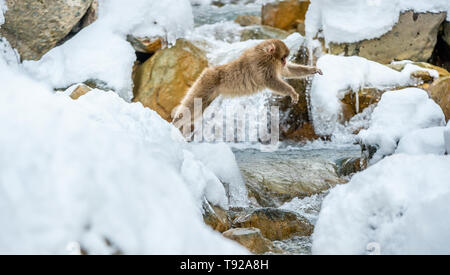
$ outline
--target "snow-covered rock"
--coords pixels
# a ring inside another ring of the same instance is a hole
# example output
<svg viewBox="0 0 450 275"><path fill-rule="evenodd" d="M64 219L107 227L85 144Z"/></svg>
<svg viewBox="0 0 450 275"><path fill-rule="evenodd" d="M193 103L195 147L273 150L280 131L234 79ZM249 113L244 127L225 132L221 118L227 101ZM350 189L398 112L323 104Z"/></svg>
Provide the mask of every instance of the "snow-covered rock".
<svg viewBox="0 0 450 275"><path fill-rule="evenodd" d="M136 58L135 51L126 39L128 34L138 37L167 37L169 43L174 43L177 38L182 36L193 27L193 18L191 6L189 0L170 0L166 1L138 0L127 1L117 0L108 0L100 3L98 20L82 30L62 45L51 50L38 61L32 61L24 62L24 66L31 75L40 81L46 82L54 88L65 88L75 83L79 83L88 80L99 80L105 82L109 88L113 89L124 99L128 101L132 99L132 68Z"/></svg>
<svg viewBox="0 0 450 275"><path fill-rule="evenodd" d="M386 158L362 172L355 175L348 184L339 186L333 189L325 199L313 235L313 243L312 252L316 254L362 254L371 253L392 254L450 254L450 222L446 218L450 209L450 156L444 156L426 155L414 156L402 154L397 154Z"/></svg>
<svg viewBox="0 0 450 275"><path fill-rule="evenodd" d="M158 116L155 112L137 103L127 103L112 92L93 90L75 101L63 93L54 94L50 87L30 79L19 69L7 65L0 57L0 121L0 200L0 253L61 254L68 253L79 244L84 251L93 254L113 253L140 254L163 254L246 253L242 249L211 230L203 222L201 212L202 203L205 198L225 209L229 206L225 190L216 173L220 171L193 152L177 130ZM221 159L223 167L236 166L231 158ZM227 183L231 186L244 184L230 177ZM231 194L236 188L229 187Z"/></svg>
<svg viewBox="0 0 450 275"><path fill-rule="evenodd" d="M413 131L407 134L401 138L398 144L395 154L401 153L417 155L426 154L431 154L442 155L446 152L444 138L444 133L445 127L430 127L432 128L421 129Z"/></svg>
<svg viewBox="0 0 450 275"><path fill-rule="evenodd" d="M401 90L385 92L376 108L374 109L370 123L369 128L360 132L358 136L360 143L366 146L373 146L377 148L376 152L372 157L371 161L375 162L387 155L394 153L398 143L401 138L408 133L414 130L436 126L445 126L444 114L441 109L433 100L429 98L427 93L423 90L415 88L407 88Z"/></svg>

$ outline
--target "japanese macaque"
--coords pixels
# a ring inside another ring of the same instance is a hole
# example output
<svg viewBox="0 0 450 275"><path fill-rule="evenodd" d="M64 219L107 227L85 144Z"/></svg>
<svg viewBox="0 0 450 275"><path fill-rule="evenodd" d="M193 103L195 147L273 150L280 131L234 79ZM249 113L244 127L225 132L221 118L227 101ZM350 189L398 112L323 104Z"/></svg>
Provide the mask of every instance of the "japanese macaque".
<svg viewBox="0 0 450 275"><path fill-rule="evenodd" d="M176 122L180 120L186 110L190 110L191 120L192 123L201 113L194 114L194 99L198 98L202 100L201 102L203 111L217 96L230 97L245 96L253 94L268 88L276 94L286 96L290 96L293 104L298 102L299 96L296 92L293 87L283 80L283 78L300 78L317 73L322 74L321 70L315 67L299 65L287 62L287 58L289 54L289 49L282 40L270 39L248 49L237 59L227 64L205 69L189 90L175 111L173 123L178 127Z"/></svg>

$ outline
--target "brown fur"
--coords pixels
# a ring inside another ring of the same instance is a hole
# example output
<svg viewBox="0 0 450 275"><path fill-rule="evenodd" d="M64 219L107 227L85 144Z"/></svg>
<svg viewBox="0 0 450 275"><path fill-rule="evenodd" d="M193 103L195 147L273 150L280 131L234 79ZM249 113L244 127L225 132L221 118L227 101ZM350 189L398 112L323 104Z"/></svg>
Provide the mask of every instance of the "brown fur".
<svg viewBox="0 0 450 275"><path fill-rule="evenodd" d="M174 116L174 122L181 118L181 108L185 107L189 109L192 115L192 121L197 118L194 115L194 98L202 98L202 111L219 95L226 97L232 97L250 95L267 88L280 95L289 95L293 103L297 103L299 97L293 88L281 78L299 78L316 73L323 74L318 68L314 67L304 66L286 62L286 59L289 54L289 48L280 40L274 39L270 39L248 49L237 59L227 64L205 69L195 82L181 102L178 110Z"/></svg>

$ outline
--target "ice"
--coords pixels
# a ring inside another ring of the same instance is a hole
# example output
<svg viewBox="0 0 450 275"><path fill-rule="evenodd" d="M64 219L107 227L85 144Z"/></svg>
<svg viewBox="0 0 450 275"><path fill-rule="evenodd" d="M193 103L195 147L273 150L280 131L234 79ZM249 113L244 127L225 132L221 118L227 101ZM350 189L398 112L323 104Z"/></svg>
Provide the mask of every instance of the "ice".
<svg viewBox="0 0 450 275"><path fill-rule="evenodd" d="M313 242L312 253L317 254L368 254L371 247L383 254L450 254L450 223L447 217L450 207L450 156L422 155L416 156L401 154L396 154L382 160L366 170L355 175L348 184L336 186L325 199L313 235Z"/></svg>
<svg viewBox="0 0 450 275"><path fill-rule="evenodd" d="M45 81L54 88L65 88L75 83L91 80L98 80L106 83L107 87L113 89L124 99L128 101L132 99L132 81L131 77L133 64L136 59L135 52L131 45L126 40L126 35L131 34L137 36L161 36L168 39L169 43L174 43L176 38L181 37L189 30L193 28L193 20L192 9L188 0L169 0L164 1L142 0L123 1L119 0L111 0L100 3L98 20L89 26L83 29L71 39L62 45L51 50L38 61L25 61L23 65L31 75L40 81Z"/></svg>
<svg viewBox="0 0 450 275"><path fill-rule="evenodd" d="M398 21L400 13L405 11L412 10L416 12L447 12L447 21L450 21L450 2L447 0L435 0L431 1L415 0L342 0L338 1L334 0L313 0L306 14L305 29L307 37L314 38L321 30L321 34L325 39L326 43L332 42L341 43L347 42L349 43L379 37L392 29L392 28Z"/></svg>
<svg viewBox="0 0 450 275"><path fill-rule="evenodd" d="M444 132L444 137L446 149L446 153L449 154L450 154L450 123L448 123L446 128Z"/></svg>
<svg viewBox="0 0 450 275"><path fill-rule="evenodd" d="M1 25L4 24L5 21L4 14L7 10L7 7L5 3L5 0L0 0L0 27L1 29Z"/></svg>
<svg viewBox="0 0 450 275"><path fill-rule="evenodd" d="M421 129L413 131L407 134L401 138L395 153L401 153L418 155L425 154L433 154L442 155L446 153L444 138L444 133L445 127L430 127L432 128Z"/></svg>
<svg viewBox="0 0 450 275"><path fill-rule="evenodd" d="M0 121L0 200L0 254L56 254L77 253L77 246L91 254L224 254L247 253L244 249L213 231L204 224L201 214L201 203L205 197L213 203L228 208L228 203L224 188L215 173L193 153L178 131L152 111L138 103L128 103L112 92L93 90L73 102L65 93L54 93L46 83L39 83L25 75L20 69L9 66L0 57ZM236 165L225 162L233 159L221 159L224 168ZM229 179L231 185L236 184L233 179ZM216 150L212 144L210 150ZM226 150L219 146L219 151Z"/></svg>
<svg viewBox="0 0 450 275"><path fill-rule="evenodd" d="M433 100L429 98L426 91L416 88L406 88L401 90L385 92L377 106L373 112L369 128L360 132L358 136L362 144L376 146L378 149L372 159L373 162L379 161L382 157L394 153L398 143L401 138L410 132L415 130L437 126L445 126L445 121L444 114L439 106Z"/></svg>

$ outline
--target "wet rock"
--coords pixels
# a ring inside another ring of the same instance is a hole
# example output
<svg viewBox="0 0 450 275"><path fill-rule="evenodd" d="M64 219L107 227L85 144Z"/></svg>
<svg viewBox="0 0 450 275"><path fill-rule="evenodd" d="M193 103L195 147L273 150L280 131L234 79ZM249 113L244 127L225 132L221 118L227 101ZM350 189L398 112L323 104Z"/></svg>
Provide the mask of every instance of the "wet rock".
<svg viewBox="0 0 450 275"><path fill-rule="evenodd" d="M416 13L412 11L408 11L401 14L398 23L394 26L392 30L378 38L351 43L341 43L343 44L330 43L330 52L336 55L343 54L347 56L358 55L377 62L386 64L394 60L402 60L427 61L432 55L433 50L436 44L439 27L445 19L446 13Z"/></svg>
<svg viewBox="0 0 450 275"><path fill-rule="evenodd" d="M252 211L237 218L233 221L233 225L237 227L251 228L252 227L258 228L263 236L271 240L285 240L295 236L307 236L311 235L313 231L313 227L308 220L298 215L291 211L274 208L260 208Z"/></svg>
<svg viewBox="0 0 450 275"><path fill-rule="evenodd" d="M184 39L178 39L176 43L173 47L157 51L154 55L139 67L133 80L134 82L134 102L139 101L145 106L154 110L164 119L171 121L171 112L179 104L186 93L204 69L208 66L208 62L203 51Z"/></svg>
<svg viewBox="0 0 450 275"><path fill-rule="evenodd" d="M127 41L131 43L136 52L152 54L159 50L167 47L167 43L163 38L159 37L151 37L153 38L145 37L135 37L131 35L127 35Z"/></svg>
<svg viewBox="0 0 450 275"><path fill-rule="evenodd" d="M237 18L233 21L243 27L247 26L256 25L260 25L261 23L261 17L259 16L254 16L245 15L241 16L237 16Z"/></svg>
<svg viewBox="0 0 450 275"><path fill-rule="evenodd" d="M336 172L336 168L334 163L318 158L302 159L286 157L282 159L278 158L270 158L250 160L240 163L240 168L246 184L249 193L249 197L254 198L260 206L267 207L277 207L283 204L284 202L289 201L296 197L302 198L311 195L320 193L338 184L346 183L345 181L339 178Z"/></svg>
<svg viewBox="0 0 450 275"><path fill-rule="evenodd" d="M73 100L77 100L80 97L84 95L90 91L92 90L92 88L84 84L81 84L76 87L70 95L70 96Z"/></svg>
<svg viewBox="0 0 450 275"><path fill-rule="evenodd" d="M338 168L337 171L340 177L341 176L350 176L365 169L367 166L367 162L363 159L359 157L357 158L354 157L350 158L346 158L340 159L336 161L336 164Z"/></svg>
<svg viewBox="0 0 450 275"><path fill-rule="evenodd" d="M88 26L94 22L98 19L98 13L99 5L98 0L93 0L91 5L84 16L80 22L81 24L81 28L84 28Z"/></svg>
<svg viewBox="0 0 450 275"><path fill-rule="evenodd" d="M203 215L204 222L212 228L217 231L222 233L230 228L230 224L227 213L225 210L217 206L212 205L209 203L205 201L202 207L204 212Z"/></svg>
<svg viewBox="0 0 450 275"><path fill-rule="evenodd" d="M361 88L357 93L353 92L348 92L345 96L341 101L344 105L344 109L347 113L342 117L341 122L346 122L352 117L351 114L356 114L361 112L368 107L373 104L378 103L382 95L386 90L382 90L375 88Z"/></svg>
<svg viewBox="0 0 450 275"><path fill-rule="evenodd" d="M92 3L92 0L73 0L69 1L61 0L43 0L39 1L31 0L6 0L6 4L8 8L5 14L5 22L0 29L0 35L8 39L10 43L20 54L22 60L38 60L61 40L68 35L75 25L81 20Z"/></svg>
<svg viewBox="0 0 450 275"><path fill-rule="evenodd" d="M244 29L241 33L241 41L254 40L254 39L258 40L273 39L280 39L280 40L284 39L289 36L289 33L280 29L275 28L267 26L263 26L259 25L260 26L251 26Z"/></svg>
<svg viewBox="0 0 450 275"><path fill-rule="evenodd" d="M292 0L286 1L278 1L274 3L270 3L263 5L261 15L262 13L262 24L285 30L297 29L297 25L300 23L304 23L306 13L310 3L310 1Z"/></svg>
<svg viewBox="0 0 450 275"><path fill-rule="evenodd" d="M223 236L227 238L235 241L239 243L245 247L251 252L257 254L263 254L267 252L280 253L281 251L274 246L271 241L264 237L261 233L260 229L251 227L249 228L237 228L231 229L223 233Z"/></svg>
<svg viewBox="0 0 450 275"><path fill-rule="evenodd" d="M444 113L446 121L450 120L450 74L449 76L443 77L440 78L433 82L431 86L429 87L428 91L431 97L442 109Z"/></svg>
<svg viewBox="0 0 450 275"><path fill-rule="evenodd" d="M442 33L442 38L446 43L449 47L450 45L450 23L446 21L445 23L444 21L442 28L443 28Z"/></svg>

